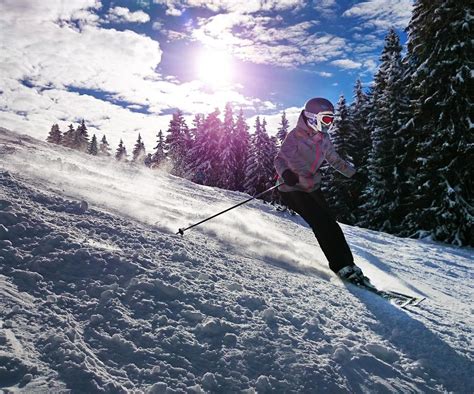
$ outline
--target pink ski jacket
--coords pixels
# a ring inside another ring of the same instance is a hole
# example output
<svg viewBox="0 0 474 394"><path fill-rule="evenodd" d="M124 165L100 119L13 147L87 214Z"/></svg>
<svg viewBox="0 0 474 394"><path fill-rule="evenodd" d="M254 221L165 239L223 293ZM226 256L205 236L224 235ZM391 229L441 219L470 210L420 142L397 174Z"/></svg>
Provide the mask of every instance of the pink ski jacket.
<svg viewBox="0 0 474 394"><path fill-rule="evenodd" d="M354 167L349 163L342 159L336 151L327 133L315 133L312 129L307 126L302 113L298 120L297 125L293 130L289 132L282 144L281 148L274 161L275 168L278 174L278 182L283 182L282 175L287 168L299 175L299 182L294 186L283 185L278 188L281 192L299 191L310 192L320 188L321 182L321 175L318 171L325 159L335 169L347 177L352 177L356 171Z"/></svg>

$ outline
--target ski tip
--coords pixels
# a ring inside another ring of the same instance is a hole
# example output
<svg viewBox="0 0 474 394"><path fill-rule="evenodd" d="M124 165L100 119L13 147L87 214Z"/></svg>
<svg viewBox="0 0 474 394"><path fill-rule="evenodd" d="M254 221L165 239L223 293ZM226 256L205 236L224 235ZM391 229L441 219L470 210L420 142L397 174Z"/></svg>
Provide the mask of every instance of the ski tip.
<svg viewBox="0 0 474 394"><path fill-rule="evenodd" d="M410 299L409 299L399 306L402 308L404 308L408 306L417 306L423 301L427 298L425 297L420 297L422 298L414 297Z"/></svg>
<svg viewBox="0 0 474 394"><path fill-rule="evenodd" d="M425 300L426 300L426 297L420 297L422 298L417 298L417 299L413 301L412 305L416 306L418 305Z"/></svg>

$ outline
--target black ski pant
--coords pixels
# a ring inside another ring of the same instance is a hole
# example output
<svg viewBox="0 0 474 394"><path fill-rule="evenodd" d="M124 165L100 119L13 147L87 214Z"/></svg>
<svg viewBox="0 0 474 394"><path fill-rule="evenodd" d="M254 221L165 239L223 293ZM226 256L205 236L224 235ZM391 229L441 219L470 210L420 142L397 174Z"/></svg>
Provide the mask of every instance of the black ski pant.
<svg viewBox="0 0 474 394"><path fill-rule="evenodd" d="M298 213L310 226L315 234L316 238L328 261L330 269L336 273L343 267L354 264L352 254L341 229L330 209L320 189L309 193L300 191L284 192L280 192L283 200L289 208Z"/></svg>

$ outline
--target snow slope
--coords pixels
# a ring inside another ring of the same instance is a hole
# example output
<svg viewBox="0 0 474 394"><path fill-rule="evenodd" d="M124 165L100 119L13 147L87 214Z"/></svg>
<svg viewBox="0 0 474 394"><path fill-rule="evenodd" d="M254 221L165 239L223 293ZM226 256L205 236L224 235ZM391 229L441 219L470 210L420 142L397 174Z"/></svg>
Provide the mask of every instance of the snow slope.
<svg viewBox="0 0 474 394"><path fill-rule="evenodd" d="M342 284L329 270L310 229L299 218L280 213L262 202L254 201L179 236L175 231L249 197L243 194L196 185L159 171L135 168L105 159L95 158L0 129L0 388L8 392L30 392L35 391L184 393L221 392L474 392L472 249L404 239L349 226L343 226L357 262L378 286L429 297L421 306L403 310L363 290Z"/></svg>

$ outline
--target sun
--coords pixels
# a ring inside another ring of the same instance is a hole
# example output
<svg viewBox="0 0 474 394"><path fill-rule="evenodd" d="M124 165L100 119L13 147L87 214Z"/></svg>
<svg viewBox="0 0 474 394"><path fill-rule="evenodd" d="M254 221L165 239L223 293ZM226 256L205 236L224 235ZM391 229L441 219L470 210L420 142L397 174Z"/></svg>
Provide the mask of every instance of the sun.
<svg viewBox="0 0 474 394"><path fill-rule="evenodd" d="M233 75L233 66L231 56L225 52L214 50L207 50L200 53L197 62L197 71L199 79L208 86L216 88L225 86L231 83Z"/></svg>

